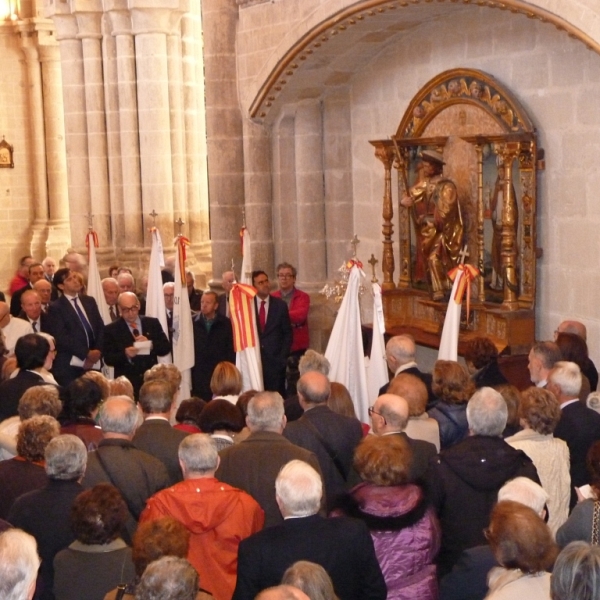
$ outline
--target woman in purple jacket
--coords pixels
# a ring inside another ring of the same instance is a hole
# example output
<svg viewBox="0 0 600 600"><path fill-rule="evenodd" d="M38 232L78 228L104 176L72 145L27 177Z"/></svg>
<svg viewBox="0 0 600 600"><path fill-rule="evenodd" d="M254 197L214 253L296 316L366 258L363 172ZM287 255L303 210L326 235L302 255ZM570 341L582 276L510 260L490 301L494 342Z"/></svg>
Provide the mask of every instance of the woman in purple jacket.
<svg viewBox="0 0 600 600"><path fill-rule="evenodd" d="M440 545L440 526L434 513L428 505L422 487L409 481L409 474L412 457L410 447L400 435L383 436L366 436L355 451L354 465L364 482L352 489L348 495L340 500L331 516L347 515L363 520L369 527L379 562L388 590L388 600L437 600L438 592L434 560Z"/></svg>

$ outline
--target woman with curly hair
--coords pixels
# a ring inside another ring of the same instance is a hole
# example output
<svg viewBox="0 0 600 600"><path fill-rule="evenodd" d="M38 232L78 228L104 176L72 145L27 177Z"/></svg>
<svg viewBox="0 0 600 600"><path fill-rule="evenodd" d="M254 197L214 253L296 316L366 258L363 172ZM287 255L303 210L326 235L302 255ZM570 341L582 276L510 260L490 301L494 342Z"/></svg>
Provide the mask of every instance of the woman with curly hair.
<svg viewBox="0 0 600 600"><path fill-rule="evenodd" d="M345 515L363 520L371 532L376 554L388 589L387 600L435 600L438 596L435 559L440 546L441 533L438 521L433 511L428 505L423 489L418 485L409 482L412 453L408 444L401 436L392 435L388 436L366 436L355 450L354 465L363 482L352 489L347 496L342 498L332 516Z"/></svg>
<svg viewBox="0 0 600 600"><path fill-rule="evenodd" d="M435 406L429 412L429 417L435 419L439 424L441 449L445 449L463 440L468 435L468 426L466 414L467 403L475 391L475 385L471 380L465 368L455 361L438 360L435 364L432 375L432 391L439 400Z"/></svg>
<svg viewBox="0 0 600 600"><path fill-rule="evenodd" d="M17 498L27 492L43 488L49 482L45 470L44 453L49 442L60 433L60 425L54 418L46 415L38 415L25 420L21 423L17 436L17 457L0 462L0 519L6 519L12 505Z"/></svg>
<svg viewBox="0 0 600 600"><path fill-rule="evenodd" d="M76 540L66 548L57 553L54 559L54 593L56 600L102 600L106 594L121 581L125 581L134 576L134 567L131 556L131 550L120 536L127 517L127 508L119 491L113 485L102 483L79 494L73 504L71 511L71 524Z"/></svg>
<svg viewBox="0 0 600 600"><path fill-rule="evenodd" d="M542 487L549 495L548 507L549 515L548 525L554 534L568 517L570 497L569 449L564 441L553 436L553 432L559 421L561 415L559 402L552 393L542 388L532 387L522 392L519 413L522 430L505 440L510 445L528 455L536 467Z"/></svg>
<svg viewBox="0 0 600 600"><path fill-rule="evenodd" d="M550 575L548 571L552 566L557 555L558 550L548 527L534 510L520 503L508 500L498 502L492 511L490 525L486 532L486 536L496 559L500 566L492 569L488 576L489 592L485 600L509 600L524 598L528 600L550 600Z"/></svg>

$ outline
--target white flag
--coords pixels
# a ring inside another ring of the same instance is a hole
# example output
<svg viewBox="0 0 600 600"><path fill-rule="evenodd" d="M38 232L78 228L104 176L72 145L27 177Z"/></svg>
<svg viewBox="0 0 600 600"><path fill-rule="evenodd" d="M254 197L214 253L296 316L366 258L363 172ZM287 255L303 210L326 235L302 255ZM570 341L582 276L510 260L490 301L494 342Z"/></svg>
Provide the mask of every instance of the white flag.
<svg viewBox="0 0 600 600"><path fill-rule="evenodd" d="M438 356L438 360L458 361L458 344L460 325L462 301L457 303L454 299L456 299L461 280L465 275L464 270L458 270L453 285L443 327Z"/></svg>
<svg viewBox="0 0 600 600"><path fill-rule="evenodd" d="M182 381L177 401L177 406L184 399L188 399L191 394L191 370L195 363L193 329L191 312L187 287L185 281L185 266L183 258L185 251L185 244L190 244L185 238L180 237L175 242L177 247L174 277L175 281L174 292L173 327L173 363L179 370L182 376Z"/></svg>
<svg viewBox="0 0 600 600"><path fill-rule="evenodd" d="M252 279L252 275L253 267L251 249L251 243L249 231L246 227L242 227L242 253L243 257L242 261L240 282L244 284L251 285L253 284Z"/></svg>
<svg viewBox="0 0 600 600"><path fill-rule="evenodd" d="M376 282L372 283L373 297L373 326L371 352L368 360L367 377L367 382L369 405L373 405L378 396L380 388L388 382L388 368L385 356L385 344L384 337L385 327L382 302L381 289L380 285Z"/></svg>
<svg viewBox="0 0 600 600"><path fill-rule="evenodd" d="M164 256L162 242L158 228L152 228L152 244L148 275L148 282L146 298L146 308L145 312L146 316L157 318L161 324L164 332L169 337L167 318L164 298L161 268L164 264ZM170 353L165 356L158 357L158 362L170 364L172 361Z"/></svg>
<svg viewBox="0 0 600 600"><path fill-rule="evenodd" d="M367 381L361 328L359 298L360 277L365 274L355 263L351 268L347 288L329 340L325 354L331 365L329 375L330 380L344 384L348 390L353 401L358 418L363 422L368 423L368 398Z"/></svg>
<svg viewBox="0 0 600 600"><path fill-rule="evenodd" d="M100 313L105 324L111 323L108 305L103 292L97 261L95 244L96 236L95 232L91 231L87 233L88 255L88 278L86 290L87 295L93 297L96 301Z"/></svg>

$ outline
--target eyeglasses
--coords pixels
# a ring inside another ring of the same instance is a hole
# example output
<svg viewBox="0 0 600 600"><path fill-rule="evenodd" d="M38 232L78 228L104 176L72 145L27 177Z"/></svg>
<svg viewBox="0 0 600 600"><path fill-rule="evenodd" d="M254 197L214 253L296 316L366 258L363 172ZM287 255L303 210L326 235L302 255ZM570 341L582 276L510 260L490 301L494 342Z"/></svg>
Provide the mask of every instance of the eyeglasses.
<svg viewBox="0 0 600 600"><path fill-rule="evenodd" d="M380 413L374 410L374 406L373 408L372 406L368 408L368 413L369 417L372 417L373 414L380 416L383 420L385 426L387 423L385 417Z"/></svg>
<svg viewBox="0 0 600 600"><path fill-rule="evenodd" d="M140 306L134 306L130 307L120 307L120 310L122 314L131 312L135 312L139 311Z"/></svg>
<svg viewBox="0 0 600 600"><path fill-rule="evenodd" d="M278 274L278 278L281 279L292 279L295 277L291 274Z"/></svg>

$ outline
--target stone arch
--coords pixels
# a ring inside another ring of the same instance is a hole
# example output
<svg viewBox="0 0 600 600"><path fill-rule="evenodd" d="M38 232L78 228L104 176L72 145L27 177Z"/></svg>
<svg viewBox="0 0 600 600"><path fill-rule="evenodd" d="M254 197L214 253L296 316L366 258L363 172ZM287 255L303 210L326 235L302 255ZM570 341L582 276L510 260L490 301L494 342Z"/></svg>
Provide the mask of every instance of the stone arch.
<svg viewBox="0 0 600 600"><path fill-rule="evenodd" d="M600 23L597 18L597 9L592 6L594 0L580 0L576 9L572 3L560 3L558 7L552 5L551 0L463 0L460 5L454 0L441 0L434 5L428 0L366 0L356 3L351 0L344 0L339 3L325 2L304 20L291 29L266 61L255 81L256 86L247 99L249 117L259 122L265 122L273 117L273 108L286 101L293 89L303 89L302 74L308 72L317 61L327 62L327 48L333 44L345 49L352 44L352 32L361 30L368 23L372 25L377 19L388 18L391 13L401 22L404 9L428 11L460 10L470 6L509 11L553 25L584 44L591 50L600 53Z"/></svg>

